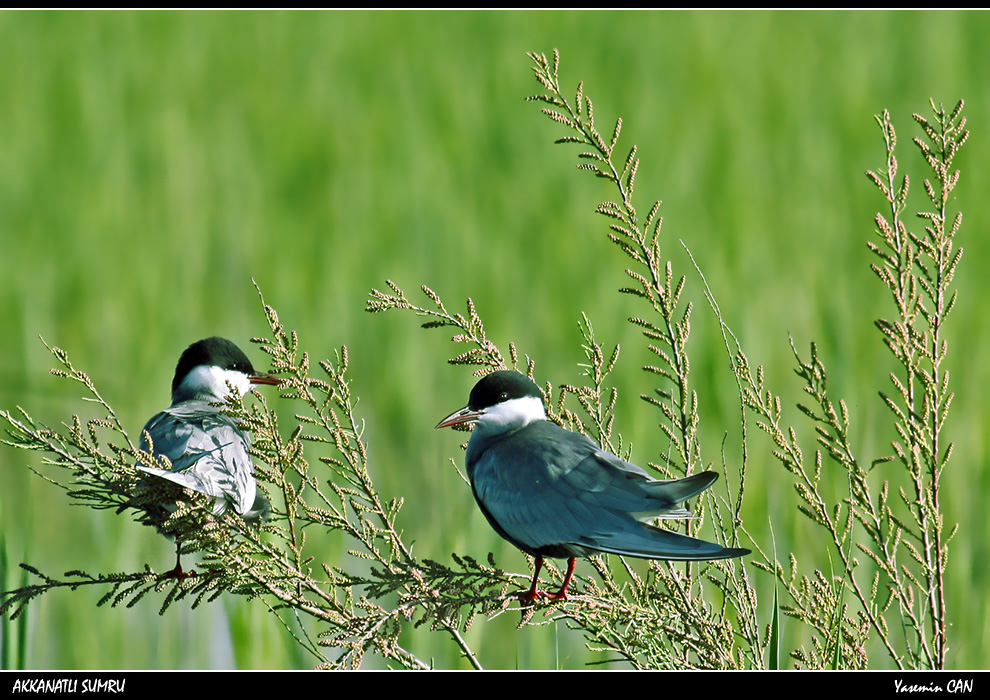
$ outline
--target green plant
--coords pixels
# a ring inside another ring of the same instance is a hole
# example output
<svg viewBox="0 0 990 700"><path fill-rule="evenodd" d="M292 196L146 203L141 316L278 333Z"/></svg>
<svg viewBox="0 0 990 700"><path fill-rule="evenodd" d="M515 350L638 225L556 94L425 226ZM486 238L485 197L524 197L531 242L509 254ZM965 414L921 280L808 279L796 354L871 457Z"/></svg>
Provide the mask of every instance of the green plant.
<svg viewBox="0 0 990 700"><path fill-rule="evenodd" d="M2 592L0 612L17 619L31 601L53 589L98 586L107 590L99 604L132 605L157 596L162 614L180 600L196 606L225 594L240 595L267 607L320 666L354 668L371 652L404 668L429 668L432 664L401 644L399 635L412 624L446 634L470 666L483 666L463 634L477 619L520 609L522 626L557 620L580 630L602 663L620 661L637 668L777 668L780 633L776 587L770 626L761 629L755 584L746 561L634 564L617 557L591 557L592 575L577 576L567 602L521 606L513 594L530 577L501 570L490 554L486 562L455 554L448 564L415 556L396 523L402 499L383 495L371 480L362 421L355 411L346 346L331 360L313 361L262 298L269 334L255 340L284 381L277 411L262 395L226 405L253 433L258 478L273 504L273 516L259 533L233 516L215 519L206 498L191 493L174 516L186 551L201 553L195 576L181 580L166 578L150 568L126 574L92 574L74 570L54 578L25 563L22 569L41 581ZM960 254L952 245L960 220L948 225L947 198L959 176L948 169L965 136L960 105L951 115L937 109L934 125L920 119L929 141L919 143L937 178L925 188L935 206L924 235L910 234L900 220L907 196L907 180L895 183L894 132L886 115L880 120L888 146L887 170L871 176L889 202L891 215L877 218L882 240L870 246L880 261L873 268L896 302L897 320L876 323L901 369L892 395L882 395L896 422L895 454L862 465L849 441L846 404L833 400L815 345L797 369L813 405L801 408L812 421L821 447L810 466L799 446L797 432L783 423L783 400L766 387L761 367L753 370L695 265L730 358L739 393L743 462L727 472L718 492L700 497L689 530L712 526L719 541L732 545L746 532L744 517L750 415L774 443L773 454L796 479L800 510L831 535L839 570L799 577L796 555L786 567L750 536L758 551L751 564L771 574L785 599L779 610L812 630L812 645L790 653L802 667L866 667L868 642L875 636L899 668L944 667L948 620L943 591L947 548L938 499L939 478L950 454L942 433L949 403L943 323L955 300L949 285ZM633 199L639 160L635 146L616 160L621 119L606 140L595 126L593 105L580 84L573 101L565 98L558 81L559 56L532 55L544 113L569 131L557 142L580 145L579 167L607 181L618 197L596 209L609 220L609 238L630 261L630 285L620 291L637 299L644 310L629 320L641 330L655 359L645 369L657 385L641 397L657 410L669 447L652 466L664 477L687 475L708 464L699 437L699 398L692 382L688 349L693 308L684 295L687 283L664 252L658 201L641 218ZM24 410L2 411L12 446L44 453L47 468L61 470L70 499L96 509L139 510L137 461L147 461L90 379L58 348L50 348L60 366L52 372L83 385L102 416L55 429L38 423ZM596 337L590 318L580 315L585 360L579 381L543 385L549 419L589 435L615 454L630 455L614 424L618 393L608 382L621 353ZM481 316L470 299L465 314L449 312L439 295L424 285L425 304L413 303L396 283L388 282L388 291L371 290L367 311L404 310L425 317L424 327L452 329L460 352L448 361L486 370L521 365L514 343L504 353L488 338ZM325 563L306 537L314 528L335 533L348 544L344 562ZM897 502L885 481L876 494L876 472L897 461L909 478ZM835 504L822 495L829 465L840 467L849 494ZM903 645L894 637L891 614L907 633ZM535 377L537 361L528 356L523 371ZM855 560L854 549L868 556L872 570Z"/></svg>
<svg viewBox="0 0 990 700"><path fill-rule="evenodd" d="M258 479L272 500L273 514L260 533L229 513L219 520L212 515L208 498L190 492L169 525L182 535L183 551L201 553L195 575L177 581L151 569L125 574L91 574L77 570L53 578L26 564L20 566L42 582L4 592L0 612L16 618L32 600L53 589L100 585L108 590L98 604L135 605L150 594L162 594L161 614L178 601L189 600L194 607L227 593L259 601L279 617L288 632L324 666L354 668L371 650L406 668L426 668L430 665L399 645L397 636L409 621L447 630L469 660L474 656L462 639L452 611L497 608L501 597L490 592L507 587L509 579L499 570L463 557L450 568L413 558L393 523L402 500L382 498L370 480L360 420L355 415L347 372L348 352L343 346L334 361L325 360L312 367L308 355L299 351L297 336L284 330L274 309L262 302L273 338L255 339L271 357L272 370L282 376L283 398L297 403L293 430L284 438L277 414L258 393L248 408L231 399L226 408L253 432ZM50 348L61 366L52 373L82 383L107 416L84 423L76 416L65 431L37 424L25 411L0 413L7 423L11 446L46 452L48 465L64 470L73 486L66 486L70 498L97 509L140 510L142 501L131 499L141 478L133 465L152 458L135 447L110 406L102 398L88 376L74 367L62 349ZM336 531L348 538L353 569L320 564L307 546L307 529L313 526ZM307 617L326 626L317 640L300 621ZM449 593L448 578L458 581L457 590ZM385 598L398 604L378 604ZM312 368L323 376L309 376Z"/></svg>
<svg viewBox="0 0 990 700"><path fill-rule="evenodd" d="M640 668L741 668L760 664L762 643L756 622L756 596L739 561L709 562L698 567L666 562L650 562L645 577L623 561L627 582L616 578L605 557L592 557L596 578L578 577L578 604L562 606L552 613L584 631L591 648L614 655ZM632 198L639 161L633 146L620 166L612 161L622 126L619 119L608 142L595 127L593 105L579 85L573 104L562 95L557 79L558 57L555 52L552 65L543 55L532 54L537 79L549 93L530 98L547 104L543 112L575 133L556 142L586 145L579 167L609 181L617 190L621 203L605 202L598 207L598 212L613 220L609 236L638 266L626 271L636 285L620 291L646 299L656 319L631 318L649 340L658 364L645 368L665 382L653 395L642 397L663 413L662 427L672 446L657 468L667 478L688 474L703 467L697 438L698 398L691 388L686 345L690 330L691 305L680 300L686 278L675 279L671 263L661 256L659 202L655 203L644 221L639 220ZM592 436L608 449L621 451L621 441L613 445L614 408L618 392L605 383L619 356L618 345L609 354L595 337L590 320L582 314L581 327L587 363L584 367L586 385L563 384L557 394L549 382L544 390L549 420ZM424 328L449 327L455 330L453 342L473 346L450 360L454 364L478 365L490 369L518 366L516 346L509 344L510 365L486 336L481 318L469 299L466 315L450 313L435 291L422 287L430 307L414 305L399 287L389 281L391 293L374 290L368 307L372 312L401 308L429 318ZM735 545L743 482L734 498L705 497L694 511L700 516L714 514L720 541ZM708 603L708 588L720 591L721 605ZM565 408L569 397L577 403L578 411ZM532 377L535 364L531 359L526 370Z"/></svg>
<svg viewBox="0 0 990 700"><path fill-rule="evenodd" d="M944 590L949 541L959 526L947 530L940 507L940 480L953 450L943 435L953 394L948 387L946 320L957 298L950 285L963 250L954 244L961 222L961 212L952 217L947 209L960 172L952 170L953 160L968 137L960 101L951 113L933 103L933 122L914 114L926 137L913 139L935 176L923 184L932 209L918 214L926 223L924 234L910 232L901 217L907 205L909 178L898 179L895 131L887 111L878 117L886 147L886 168L866 173L884 196L889 211L876 214L879 242L868 242L878 261L870 266L889 293L896 312L894 320L880 319L875 323L899 370L889 374L895 392L879 394L891 414L897 438L890 443L894 453L865 460L857 456L850 437L850 416L846 404L829 390L826 369L813 343L807 361L794 352L811 406L798 406L813 422L820 449L809 465L792 430L782 427L780 399L765 388L760 370L754 376L741 349L735 356L743 401L775 444L774 455L795 478L802 513L827 532L841 563L839 572L826 575L820 570L799 579L794 555L788 570L766 557L756 564L773 573L792 599L785 612L816 630L812 648L794 651L793 657L807 667L827 667L837 655L843 667L866 667L868 659L863 645L874 634L898 668L945 668L948 624ZM825 498L823 486L836 468L847 483L847 494L836 504ZM891 481L907 475L907 484L892 490ZM857 549L873 566L864 565L854 556Z"/></svg>

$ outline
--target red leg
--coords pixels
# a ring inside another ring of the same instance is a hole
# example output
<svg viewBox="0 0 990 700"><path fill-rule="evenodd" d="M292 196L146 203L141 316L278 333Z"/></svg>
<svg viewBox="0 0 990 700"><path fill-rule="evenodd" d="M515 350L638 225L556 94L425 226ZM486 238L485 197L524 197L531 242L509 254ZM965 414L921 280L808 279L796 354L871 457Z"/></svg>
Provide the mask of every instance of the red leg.
<svg viewBox="0 0 990 700"><path fill-rule="evenodd" d="M538 589L538 579L543 563L543 557L540 555L536 555L534 575L530 589L526 592L519 595L521 600L531 602L537 600L541 595Z"/></svg>
<svg viewBox="0 0 990 700"><path fill-rule="evenodd" d="M567 596L566 593L574 572L576 564L576 557L571 557L568 561L568 566L563 583L560 589L557 593L548 595L549 598L555 600L566 600Z"/></svg>
<svg viewBox="0 0 990 700"><path fill-rule="evenodd" d="M162 578L173 578L182 579L195 576L195 571L191 570L188 572L184 572L181 566L180 544L177 540L176 547L176 565L174 569L161 575Z"/></svg>

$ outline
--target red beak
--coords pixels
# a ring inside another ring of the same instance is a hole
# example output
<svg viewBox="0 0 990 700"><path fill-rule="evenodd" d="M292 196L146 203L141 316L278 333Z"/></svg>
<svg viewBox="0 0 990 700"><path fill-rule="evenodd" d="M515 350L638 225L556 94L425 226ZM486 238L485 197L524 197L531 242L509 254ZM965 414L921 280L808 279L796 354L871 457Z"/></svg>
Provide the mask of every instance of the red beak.
<svg viewBox="0 0 990 700"><path fill-rule="evenodd" d="M479 411L472 411L470 408L466 407L448 416L438 423L435 428L438 429L455 425L473 423L483 414Z"/></svg>
<svg viewBox="0 0 990 700"><path fill-rule="evenodd" d="M249 380L251 384L278 385L281 381L281 379L265 374L259 374L250 375Z"/></svg>

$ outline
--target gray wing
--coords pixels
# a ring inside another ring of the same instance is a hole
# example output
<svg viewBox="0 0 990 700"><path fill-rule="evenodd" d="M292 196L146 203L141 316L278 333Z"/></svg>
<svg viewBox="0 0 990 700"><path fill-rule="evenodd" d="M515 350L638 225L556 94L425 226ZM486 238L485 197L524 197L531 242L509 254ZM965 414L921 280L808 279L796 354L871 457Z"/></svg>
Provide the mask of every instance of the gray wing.
<svg viewBox="0 0 990 700"><path fill-rule="evenodd" d="M214 513L220 516L230 505L247 520L267 513L267 500L258 494L252 461L249 454L250 436L238 429L235 420L207 402L191 401L176 405L154 416L143 429L151 436L155 456L166 456L173 465L170 471L137 464L138 469L215 498ZM148 447L142 433L141 447L147 451Z"/></svg>
<svg viewBox="0 0 990 700"><path fill-rule="evenodd" d="M676 560L716 559L742 555L746 550L731 549L645 524L642 520L656 517L689 518L691 513L679 503L707 489L718 477L709 471L674 481L655 480L640 468L599 449L590 439L541 420L499 441L493 441L469 460L472 483L478 501L496 531L528 552L553 556L581 556L597 550L640 557Z"/></svg>

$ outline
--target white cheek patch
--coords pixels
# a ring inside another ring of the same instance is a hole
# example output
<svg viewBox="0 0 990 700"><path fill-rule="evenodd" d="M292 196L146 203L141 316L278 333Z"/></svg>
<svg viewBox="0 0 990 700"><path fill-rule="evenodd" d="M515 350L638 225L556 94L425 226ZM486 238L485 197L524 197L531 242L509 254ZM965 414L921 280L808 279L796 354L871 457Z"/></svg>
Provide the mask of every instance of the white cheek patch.
<svg viewBox="0 0 990 700"><path fill-rule="evenodd" d="M546 413L541 398L527 396L506 401L487 408L477 421L475 429L499 431L518 429L534 421L541 420L546 420Z"/></svg>
<svg viewBox="0 0 990 700"><path fill-rule="evenodd" d="M181 393L185 396L197 397L210 396L223 400L230 394L230 386L232 386L239 396L244 396L250 388L249 378L244 373L223 369L219 367L202 365L195 368L187 376L180 387Z"/></svg>
<svg viewBox="0 0 990 700"><path fill-rule="evenodd" d="M225 396L229 391L229 387L232 386L240 398L246 395L250 389L251 385L249 377L241 372L212 368L219 372L221 386L223 387Z"/></svg>

